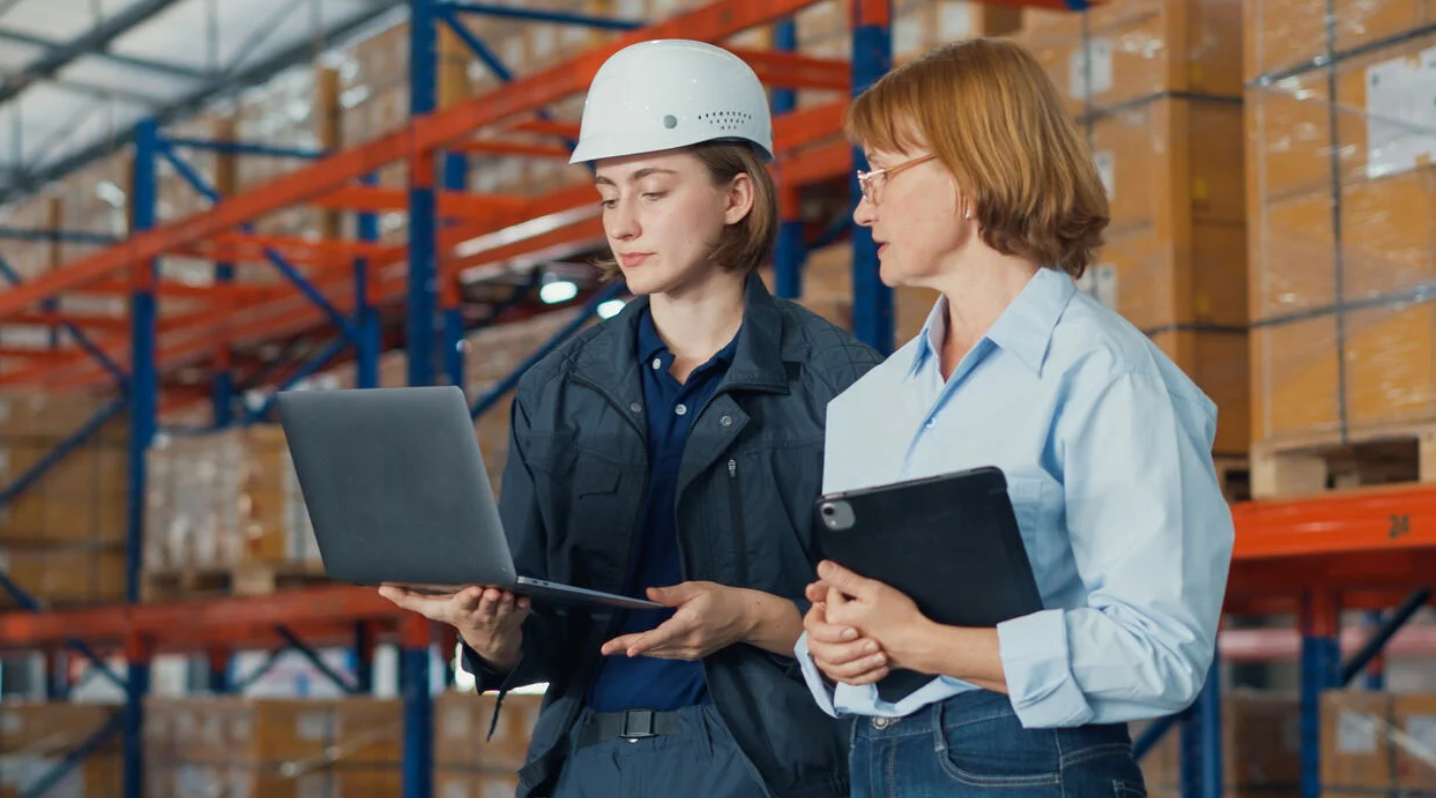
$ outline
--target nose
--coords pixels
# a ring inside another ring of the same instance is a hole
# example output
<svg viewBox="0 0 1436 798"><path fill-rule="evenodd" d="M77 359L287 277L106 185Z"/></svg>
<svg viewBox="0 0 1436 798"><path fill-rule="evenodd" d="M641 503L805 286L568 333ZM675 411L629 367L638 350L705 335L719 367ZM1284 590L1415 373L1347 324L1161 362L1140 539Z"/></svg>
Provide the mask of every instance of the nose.
<svg viewBox="0 0 1436 798"><path fill-rule="evenodd" d="M876 222L876 209L864 194L853 212L853 219L856 224L863 227L870 227Z"/></svg>
<svg viewBox="0 0 1436 798"><path fill-rule="evenodd" d="M608 234L611 238L622 241L627 241L637 237L640 230L631 201L625 199L619 201L616 206L606 211L604 215L604 223Z"/></svg>

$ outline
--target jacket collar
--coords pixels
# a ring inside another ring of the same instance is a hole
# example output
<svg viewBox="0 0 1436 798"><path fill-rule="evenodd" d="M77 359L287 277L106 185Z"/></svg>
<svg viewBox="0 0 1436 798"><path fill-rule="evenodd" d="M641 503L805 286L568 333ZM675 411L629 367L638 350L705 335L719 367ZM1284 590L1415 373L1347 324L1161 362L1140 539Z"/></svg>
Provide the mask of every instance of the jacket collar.
<svg viewBox="0 0 1436 798"><path fill-rule="evenodd" d="M776 302L760 277L754 273L746 279L744 317L738 336L733 360L719 389L737 386L755 389L787 392L788 377L783 348L783 320ZM598 385L607 386L624 402L641 401L641 383L638 377L639 357L637 353L640 320L649 303L648 296L640 296L627 303L623 311L604 324L578 355L575 364L576 372Z"/></svg>

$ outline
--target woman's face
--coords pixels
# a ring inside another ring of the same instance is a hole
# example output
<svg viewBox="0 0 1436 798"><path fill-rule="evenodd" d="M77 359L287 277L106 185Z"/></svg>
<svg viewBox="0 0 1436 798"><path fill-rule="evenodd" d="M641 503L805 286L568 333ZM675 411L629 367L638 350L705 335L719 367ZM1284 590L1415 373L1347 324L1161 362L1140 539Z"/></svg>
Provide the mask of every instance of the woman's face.
<svg viewBox="0 0 1436 798"><path fill-rule="evenodd" d="M715 185L706 166L691 153L677 152L638 155L599 161L594 179L601 196L605 234L631 293L680 295L721 271L707 259L725 226L741 221L752 206L752 180L743 174L727 185Z"/></svg>
<svg viewBox="0 0 1436 798"><path fill-rule="evenodd" d="M937 159L914 162L931 154L926 151L895 153L875 149L867 152L870 171L899 170L892 174L875 174L854 213L854 222L870 229L878 250L881 280L890 287L902 285L932 287L932 278L955 268L975 231L974 222L964 218L957 182Z"/></svg>

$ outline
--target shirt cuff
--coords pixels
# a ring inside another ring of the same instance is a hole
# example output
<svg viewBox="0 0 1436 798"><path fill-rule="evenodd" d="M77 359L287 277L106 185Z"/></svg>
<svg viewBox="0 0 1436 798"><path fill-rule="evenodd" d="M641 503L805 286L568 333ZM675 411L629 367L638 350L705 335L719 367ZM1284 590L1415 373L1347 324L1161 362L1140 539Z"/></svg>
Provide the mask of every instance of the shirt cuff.
<svg viewBox="0 0 1436 798"><path fill-rule="evenodd" d="M999 652L1013 710L1025 728L1052 728L1078 726L1090 721L1095 714L1071 672L1069 642L1065 613L1061 610L1045 610L998 624Z"/></svg>
<svg viewBox="0 0 1436 798"><path fill-rule="evenodd" d="M799 638L795 646L795 656L805 680L816 702L823 711L834 718L838 717L834 704L833 695L822 675L816 666L808 650L807 634L805 631Z"/></svg>
<svg viewBox="0 0 1436 798"><path fill-rule="evenodd" d="M475 689L477 693L482 693L502 689L506 680L513 674L497 671L490 666L465 642L462 646L462 655L461 660L465 669L475 678Z"/></svg>

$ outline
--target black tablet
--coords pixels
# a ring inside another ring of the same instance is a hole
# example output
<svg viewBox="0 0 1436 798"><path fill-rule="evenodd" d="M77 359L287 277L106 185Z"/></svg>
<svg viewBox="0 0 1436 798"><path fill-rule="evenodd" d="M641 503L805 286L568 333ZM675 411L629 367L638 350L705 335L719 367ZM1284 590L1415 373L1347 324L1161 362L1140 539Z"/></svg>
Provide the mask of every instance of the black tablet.
<svg viewBox="0 0 1436 798"><path fill-rule="evenodd" d="M1002 622L1044 609L1001 470L995 467L982 467L909 481L826 495L817 501L820 555L861 575L888 584L911 598L928 619L947 625L969 627L993 627ZM879 694L885 701L897 701L935 677L897 669L879 684Z"/></svg>

